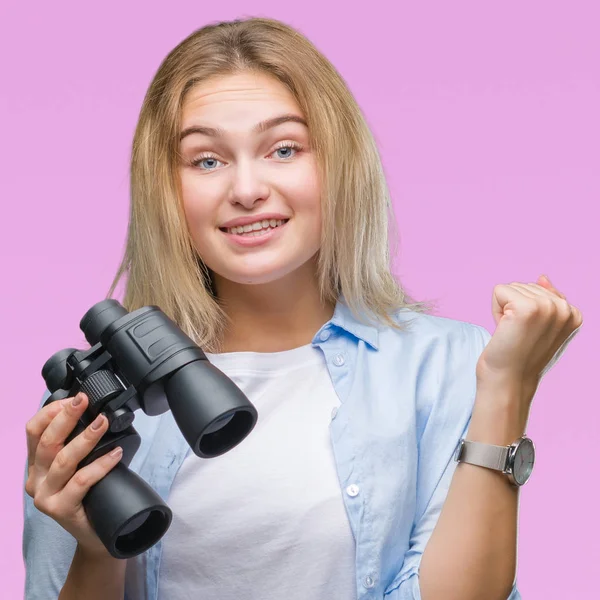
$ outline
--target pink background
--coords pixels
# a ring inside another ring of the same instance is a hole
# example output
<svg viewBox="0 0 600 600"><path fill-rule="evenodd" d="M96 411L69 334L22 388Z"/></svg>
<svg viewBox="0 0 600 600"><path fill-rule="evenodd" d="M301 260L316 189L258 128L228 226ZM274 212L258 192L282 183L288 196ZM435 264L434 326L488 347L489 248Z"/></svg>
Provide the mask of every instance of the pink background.
<svg viewBox="0 0 600 600"><path fill-rule="evenodd" d="M44 361L57 350L84 342L77 323L91 305L103 299L122 252L128 215L128 159L134 127L144 93L161 60L185 36L206 23L246 16L266 16L283 20L306 34L340 71L359 102L378 141L395 204L402 237L397 270L410 292L419 299L440 299L440 315L482 324L492 332L491 295L495 283L532 282L543 272L584 312L584 326L557 366L544 378L535 400L528 433L536 443L538 460L534 474L521 496L518 580L526 600L588 599L596 596L600 530L598 486L598 346L600 182L600 15L597 2L369 2L367 9L344 2L161 2L3 2L0 8L0 97L2 232L2 374L5 410L0 425L2 468L1 598L21 598L24 576L21 556L22 478L26 453L24 425L38 407L44 385L40 372Z"/></svg>

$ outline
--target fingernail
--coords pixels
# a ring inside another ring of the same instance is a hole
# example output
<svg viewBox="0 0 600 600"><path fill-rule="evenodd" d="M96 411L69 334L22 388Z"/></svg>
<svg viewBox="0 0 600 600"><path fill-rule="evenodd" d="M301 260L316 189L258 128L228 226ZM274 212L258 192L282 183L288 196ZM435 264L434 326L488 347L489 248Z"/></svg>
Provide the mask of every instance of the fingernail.
<svg viewBox="0 0 600 600"><path fill-rule="evenodd" d="M123 451L121 447L118 447L116 448L110 452L109 456L113 458L116 458L121 456Z"/></svg>
<svg viewBox="0 0 600 600"><path fill-rule="evenodd" d="M104 418L103 412L96 417L91 426L92 431L93 430L98 430L102 426Z"/></svg>
<svg viewBox="0 0 600 600"><path fill-rule="evenodd" d="M82 401L82 397L81 393L77 393L77 395L73 398L72 402L72 406L75 407L79 405Z"/></svg>

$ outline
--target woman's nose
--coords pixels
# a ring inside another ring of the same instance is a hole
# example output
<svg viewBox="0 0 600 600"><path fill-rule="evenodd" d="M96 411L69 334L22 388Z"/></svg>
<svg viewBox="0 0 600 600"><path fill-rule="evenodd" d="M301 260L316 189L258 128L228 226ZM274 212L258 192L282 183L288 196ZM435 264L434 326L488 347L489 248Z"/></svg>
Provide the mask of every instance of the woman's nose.
<svg viewBox="0 0 600 600"><path fill-rule="evenodd" d="M269 187L260 168L250 163L250 161L242 161L236 166L230 196L231 202L240 204L247 208L251 208L255 203L268 198L269 194Z"/></svg>

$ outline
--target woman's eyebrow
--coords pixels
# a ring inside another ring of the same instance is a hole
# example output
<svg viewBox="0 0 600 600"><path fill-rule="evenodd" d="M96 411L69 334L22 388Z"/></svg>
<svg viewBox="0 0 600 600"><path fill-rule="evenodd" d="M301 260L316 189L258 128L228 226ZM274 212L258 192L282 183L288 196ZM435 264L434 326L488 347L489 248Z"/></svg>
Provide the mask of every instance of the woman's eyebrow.
<svg viewBox="0 0 600 600"><path fill-rule="evenodd" d="M259 122L253 129L253 133L263 133L269 129L286 122L296 122L308 127L307 122L302 117L291 114L285 114ZM180 135L180 141L184 139L186 136L197 133L202 135L214 137L221 137L225 135L225 131L220 128L215 128L198 125L194 125L183 130Z"/></svg>

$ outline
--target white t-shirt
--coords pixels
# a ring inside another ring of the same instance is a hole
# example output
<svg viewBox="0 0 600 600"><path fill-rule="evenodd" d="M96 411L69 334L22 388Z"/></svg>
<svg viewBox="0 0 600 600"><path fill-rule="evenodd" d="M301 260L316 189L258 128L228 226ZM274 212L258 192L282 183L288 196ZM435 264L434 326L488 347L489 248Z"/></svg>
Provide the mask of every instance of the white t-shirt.
<svg viewBox="0 0 600 600"><path fill-rule="evenodd" d="M292 350L273 353L237 352L206 356L241 388L258 410L258 421L253 431L238 446L216 458L202 459L190 452L175 478L168 501L173 513L172 525L164 538L159 580L159 600L182 600L212 598L223 600L327 600L334 598L355 599L355 543L343 502L330 440L329 425L333 408L339 405L322 353L309 344Z"/></svg>

